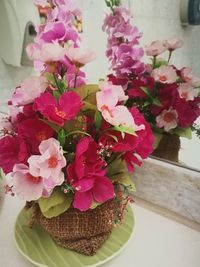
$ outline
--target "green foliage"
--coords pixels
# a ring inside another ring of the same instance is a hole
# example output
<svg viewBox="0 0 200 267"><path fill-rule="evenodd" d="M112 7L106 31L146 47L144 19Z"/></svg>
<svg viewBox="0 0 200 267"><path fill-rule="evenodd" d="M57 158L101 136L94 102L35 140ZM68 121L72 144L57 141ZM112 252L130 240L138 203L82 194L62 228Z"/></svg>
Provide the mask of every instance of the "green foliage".
<svg viewBox="0 0 200 267"><path fill-rule="evenodd" d="M48 121L48 120L43 119L39 119L48 125L57 133L59 133L60 127L57 125L53 123Z"/></svg>
<svg viewBox="0 0 200 267"><path fill-rule="evenodd" d="M113 9L113 7L118 6L121 4L121 0L105 0L106 5L110 8Z"/></svg>
<svg viewBox="0 0 200 267"><path fill-rule="evenodd" d="M127 187L129 191L135 192L136 191L135 186L128 172L124 162L121 159L117 159L110 163L107 169L107 174L110 179L114 182L116 182L123 185L123 186Z"/></svg>
<svg viewBox="0 0 200 267"><path fill-rule="evenodd" d="M157 148L163 136L162 134L154 131L153 134L154 134L154 138L155 138L153 146L154 150Z"/></svg>
<svg viewBox="0 0 200 267"><path fill-rule="evenodd" d="M126 132L128 134L137 136L137 135L133 129L129 127L125 126L114 126L114 128L113 126L114 130L121 132L123 136Z"/></svg>
<svg viewBox="0 0 200 267"><path fill-rule="evenodd" d="M182 128L178 127L177 129L173 130L173 133L179 135L177 136L183 137L188 139L192 139L192 132L191 127L186 128Z"/></svg>
<svg viewBox="0 0 200 267"><path fill-rule="evenodd" d="M42 213L46 218L50 218L55 217L63 213L67 210L68 210L72 202L73 198L72 194L71 193L65 194L57 187L58 188L55 188L51 196L47 198L40 198L38 201L39 206Z"/></svg>
<svg viewBox="0 0 200 267"><path fill-rule="evenodd" d="M95 125L97 130L99 131L101 127L102 123L102 116L100 111L99 113L98 109L95 113L95 119L94 117L95 121Z"/></svg>
<svg viewBox="0 0 200 267"><path fill-rule="evenodd" d="M141 86L140 88L148 97L148 101L146 101L144 106L148 106L149 104L153 104L157 106L161 107L162 105L158 98L154 97L151 93L147 87Z"/></svg>
<svg viewBox="0 0 200 267"><path fill-rule="evenodd" d="M58 139L62 147L65 145L66 135L65 130L63 129L61 129L58 134Z"/></svg>
<svg viewBox="0 0 200 267"><path fill-rule="evenodd" d="M74 91L79 94L80 97L82 101L85 101L96 106L96 92L100 90L99 89L98 85L94 84L90 84L88 85L84 85L78 88L74 88L76 89Z"/></svg>

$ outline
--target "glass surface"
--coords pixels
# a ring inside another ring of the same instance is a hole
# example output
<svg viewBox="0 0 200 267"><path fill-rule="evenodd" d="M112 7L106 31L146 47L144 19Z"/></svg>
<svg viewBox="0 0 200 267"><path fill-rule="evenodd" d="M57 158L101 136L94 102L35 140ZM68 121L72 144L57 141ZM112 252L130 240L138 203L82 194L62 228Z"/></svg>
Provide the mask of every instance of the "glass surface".
<svg viewBox="0 0 200 267"><path fill-rule="evenodd" d="M134 20L133 21L135 24L143 34L141 41L142 46L149 43L154 40L158 39L162 40L168 38L179 37L185 41L185 45L181 51L177 51L177 56L173 57L174 64L180 67L188 66L193 68L194 72L197 76L200 76L200 55L199 51L200 33L200 27L189 27L183 28L180 23L178 14L179 10L179 1L174 1L174 5L167 3L170 1L153 1L123 0L131 10L134 16ZM82 47L92 49L96 52L97 57L95 61L87 65L84 70L87 74L88 80L91 83L98 83L99 78L104 78L110 71L108 61L105 55L106 47L106 35L102 30L102 25L105 14L110 11L106 6L104 1L90 0L77 0L77 1L83 13L83 20ZM7 65L2 61L0 61L0 80L2 81L0 87L1 90L0 111L6 111L6 103L8 98L11 94L11 90L22 80L33 72L29 67L17 68ZM181 137L181 148L179 154L179 161L183 166L200 170L200 140L194 132L192 138L190 141ZM196 123L200 126L200 118Z"/></svg>

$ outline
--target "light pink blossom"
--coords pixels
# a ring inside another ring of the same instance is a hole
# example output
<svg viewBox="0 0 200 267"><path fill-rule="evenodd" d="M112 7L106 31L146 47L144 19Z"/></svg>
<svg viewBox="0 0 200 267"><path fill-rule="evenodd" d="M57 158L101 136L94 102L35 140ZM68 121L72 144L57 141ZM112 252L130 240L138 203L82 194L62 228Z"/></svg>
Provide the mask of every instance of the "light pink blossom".
<svg viewBox="0 0 200 267"><path fill-rule="evenodd" d="M99 84L99 88L102 90L99 92L98 91L96 95L97 101L97 106L99 110L102 110L102 107L106 108L105 107L105 106L110 108L110 109L115 107L119 101L124 101L128 99L128 96L126 96L124 91L122 87L117 85L113 85L112 83L107 81L104 81Z"/></svg>
<svg viewBox="0 0 200 267"><path fill-rule="evenodd" d="M37 200L42 196L43 190L43 182L41 177L31 175L28 166L24 164L16 164L13 169L12 175L12 179L13 191L16 194L22 199L28 201L32 201Z"/></svg>
<svg viewBox="0 0 200 267"><path fill-rule="evenodd" d="M13 105L16 106L21 106L26 105L31 103L45 91L48 85L48 84L45 77L42 77L32 76L30 77L25 79L21 84L21 85L16 88L11 100Z"/></svg>
<svg viewBox="0 0 200 267"><path fill-rule="evenodd" d="M41 155L34 155L29 158L28 161L30 168L30 173L35 176L39 176L44 178L46 179L51 178L52 182L56 185L60 185L64 180L64 178L62 172L61 173L62 168L66 166L66 160L64 156L63 155L63 151L61 146L60 145L59 141L53 138L49 138L49 139L42 141L39 147L39 152L40 150Z"/></svg>
<svg viewBox="0 0 200 267"><path fill-rule="evenodd" d="M157 41L153 41L150 45L146 45L145 47L145 51L147 56L157 56L161 54L167 50L165 46L164 48L163 42L162 42L158 40Z"/></svg>
<svg viewBox="0 0 200 267"><path fill-rule="evenodd" d="M102 110L102 115L105 120L112 125L117 126L124 126L129 128L135 131L143 130L145 127L143 124L139 125L139 126L135 124L134 119L131 113L126 106L119 105L111 109L104 107Z"/></svg>
<svg viewBox="0 0 200 267"><path fill-rule="evenodd" d="M178 90L180 97L186 99L186 101L190 101L189 100L193 101L198 95L198 89L195 89L195 88L190 85L192 84L186 83L182 83L178 88Z"/></svg>
<svg viewBox="0 0 200 267"><path fill-rule="evenodd" d="M172 129L173 129L177 127L178 120L178 116L177 111L171 108L168 110L163 110L161 114L156 117L156 124L158 128L163 128L164 126L164 130L168 132Z"/></svg>
<svg viewBox="0 0 200 267"><path fill-rule="evenodd" d="M31 60L33 60L45 62L55 62L63 59L65 55L66 51L66 49L65 47L61 47L58 43L45 43L40 46L37 44L32 43L28 45L26 49L27 54Z"/></svg>
<svg viewBox="0 0 200 267"><path fill-rule="evenodd" d="M177 49L182 47L184 42L182 40L178 39L171 39L167 40L164 40L163 43L164 46L167 50L172 51L176 50Z"/></svg>
<svg viewBox="0 0 200 267"><path fill-rule="evenodd" d="M170 84L176 82L178 78L177 74L175 69L171 66L162 65L162 66L156 69L154 69L151 75L155 80L155 81L166 84Z"/></svg>
<svg viewBox="0 0 200 267"><path fill-rule="evenodd" d="M193 86L196 87L200 86L200 78L197 77L193 75L192 70L191 68L186 67L182 69L181 72L181 77L185 82L189 83Z"/></svg>
<svg viewBox="0 0 200 267"><path fill-rule="evenodd" d="M87 50L84 52L79 48L78 48L71 47L66 50L66 55L72 62L80 67L81 66L83 66L88 63L95 59L96 57L95 53L93 51Z"/></svg>
<svg viewBox="0 0 200 267"><path fill-rule="evenodd" d="M34 0L34 4L42 7L46 7L49 6L48 0Z"/></svg>

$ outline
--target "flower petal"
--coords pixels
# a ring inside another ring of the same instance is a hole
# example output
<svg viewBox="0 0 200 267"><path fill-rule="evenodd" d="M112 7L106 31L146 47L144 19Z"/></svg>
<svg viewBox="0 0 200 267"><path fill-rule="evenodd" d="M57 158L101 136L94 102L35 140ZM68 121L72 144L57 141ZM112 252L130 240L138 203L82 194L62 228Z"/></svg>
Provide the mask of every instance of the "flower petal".
<svg viewBox="0 0 200 267"><path fill-rule="evenodd" d="M73 206L75 208L79 209L81 211L85 211L89 209L91 207L93 200L92 192L90 191L86 191L88 192L76 192L74 197Z"/></svg>
<svg viewBox="0 0 200 267"><path fill-rule="evenodd" d="M97 202L101 202L101 203L113 198L114 196L114 188L112 182L106 177L99 177L97 178L96 178L94 186L92 190L94 198Z"/></svg>

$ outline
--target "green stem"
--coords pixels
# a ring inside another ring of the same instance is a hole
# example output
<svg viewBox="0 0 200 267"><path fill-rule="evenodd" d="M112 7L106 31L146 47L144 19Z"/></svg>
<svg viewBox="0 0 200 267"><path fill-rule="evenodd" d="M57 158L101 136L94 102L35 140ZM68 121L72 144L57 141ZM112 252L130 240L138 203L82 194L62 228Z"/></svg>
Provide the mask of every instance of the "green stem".
<svg viewBox="0 0 200 267"><path fill-rule="evenodd" d="M172 51L169 51L168 64L170 60L172 55Z"/></svg>
<svg viewBox="0 0 200 267"><path fill-rule="evenodd" d="M67 134L66 137L67 137L74 134L83 134L87 136L91 136L91 135L85 132L77 130L78 131L73 131Z"/></svg>
<svg viewBox="0 0 200 267"><path fill-rule="evenodd" d="M105 167L106 168L114 161L120 158L121 158L121 156L125 153L123 152L117 155L112 159L109 161Z"/></svg>
<svg viewBox="0 0 200 267"><path fill-rule="evenodd" d="M156 66L156 58L158 57L154 56L153 57L153 70Z"/></svg>
<svg viewBox="0 0 200 267"><path fill-rule="evenodd" d="M53 73L54 80L59 92L62 94L62 90L61 90L56 77L55 73Z"/></svg>

